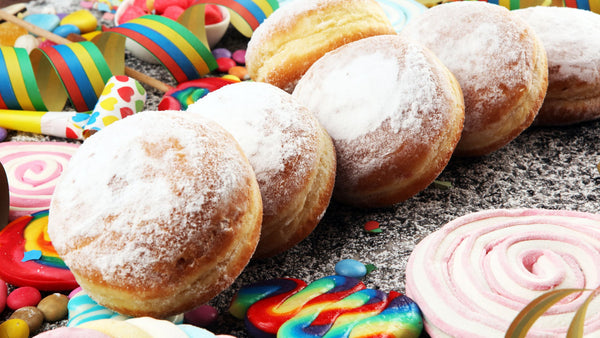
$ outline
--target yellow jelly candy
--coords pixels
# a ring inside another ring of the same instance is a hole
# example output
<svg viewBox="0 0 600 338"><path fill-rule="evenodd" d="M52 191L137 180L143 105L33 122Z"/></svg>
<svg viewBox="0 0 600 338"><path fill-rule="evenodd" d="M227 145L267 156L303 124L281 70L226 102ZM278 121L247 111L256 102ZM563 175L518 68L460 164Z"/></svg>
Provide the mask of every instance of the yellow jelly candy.
<svg viewBox="0 0 600 338"><path fill-rule="evenodd" d="M0 24L0 46L6 46L13 47L16 40L19 36L23 35L28 34L27 30L21 27L10 22L4 22Z"/></svg>
<svg viewBox="0 0 600 338"><path fill-rule="evenodd" d="M29 328L27 324L24 320L20 319L10 319L0 324L0 338L28 338L30 332Z"/></svg>

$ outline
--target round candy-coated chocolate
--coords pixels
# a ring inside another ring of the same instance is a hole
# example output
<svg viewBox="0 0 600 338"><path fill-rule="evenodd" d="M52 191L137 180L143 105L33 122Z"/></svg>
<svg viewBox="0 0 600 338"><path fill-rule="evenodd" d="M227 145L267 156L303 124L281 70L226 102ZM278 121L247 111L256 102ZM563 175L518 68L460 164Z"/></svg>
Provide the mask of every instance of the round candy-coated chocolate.
<svg viewBox="0 0 600 338"><path fill-rule="evenodd" d="M235 67L231 67L228 71L228 74L233 75L240 79L241 80L246 80L250 77L248 77L248 72L246 68L242 66L233 66Z"/></svg>
<svg viewBox="0 0 600 338"><path fill-rule="evenodd" d="M345 259L338 262L335 266L335 270L336 274L343 276L357 278L361 278L365 276L367 272L366 266L362 263L356 260L352 259Z"/></svg>
<svg viewBox="0 0 600 338"><path fill-rule="evenodd" d="M1 279L0 280L0 312L1 314L4 310L5 309L8 292L8 288L6 283Z"/></svg>
<svg viewBox="0 0 600 338"><path fill-rule="evenodd" d="M24 320L20 319L10 319L0 324L0 337L21 338L28 338L29 336L30 330L27 324Z"/></svg>
<svg viewBox="0 0 600 338"><path fill-rule="evenodd" d="M218 317L218 313L217 309L209 305L202 305L193 310L190 311L184 314L184 318L187 323L197 326L202 327L207 327L214 323Z"/></svg>
<svg viewBox="0 0 600 338"><path fill-rule="evenodd" d="M16 310L8 319L20 319L24 320L27 324L31 332L37 331L42 325L44 321L44 316L42 312L38 308L34 306L26 306Z"/></svg>
<svg viewBox="0 0 600 338"><path fill-rule="evenodd" d="M231 58L232 56L232 54L228 49L224 48L217 48L213 50L212 53L215 58L215 59L222 58Z"/></svg>
<svg viewBox="0 0 600 338"><path fill-rule="evenodd" d="M41 295L40 291L35 288L27 286L23 286L25 287L20 287L12 291L8 296L6 301L6 305L12 310L16 310L22 307L29 306L35 306L39 303L41 299Z"/></svg>
<svg viewBox="0 0 600 338"><path fill-rule="evenodd" d="M37 307L43 314L45 320L49 322L57 321L67 317L68 311L67 307L69 299L67 296L59 293L54 293L47 296L42 299L37 306Z"/></svg>
<svg viewBox="0 0 600 338"><path fill-rule="evenodd" d="M81 33L80 29L76 26L72 24L64 24L66 25L61 25L57 27L53 30L53 33L66 38L69 34L79 34Z"/></svg>
<svg viewBox="0 0 600 338"><path fill-rule="evenodd" d="M24 17L24 20L41 28L48 31L52 31L59 25L61 20L57 15L53 14L38 13L36 14L31 14Z"/></svg>
<svg viewBox="0 0 600 338"><path fill-rule="evenodd" d="M218 67L218 71L222 73L226 73L230 70L229 69L235 66L236 66L236 64L234 60L230 58L220 57L222 58L217 58L216 60Z"/></svg>
<svg viewBox="0 0 600 338"><path fill-rule="evenodd" d="M85 9L82 9L71 13L65 16L60 22L61 26L62 25L72 24L80 29L81 33L87 33L96 30L98 23L97 18L89 11Z"/></svg>
<svg viewBox="0 0 600 338"><path fill-rule="evenodd" d="M241 49L234 51L231 56L233 60L239 64L244 65L245 65L245 60L246 50L242 49Z"/></svg>

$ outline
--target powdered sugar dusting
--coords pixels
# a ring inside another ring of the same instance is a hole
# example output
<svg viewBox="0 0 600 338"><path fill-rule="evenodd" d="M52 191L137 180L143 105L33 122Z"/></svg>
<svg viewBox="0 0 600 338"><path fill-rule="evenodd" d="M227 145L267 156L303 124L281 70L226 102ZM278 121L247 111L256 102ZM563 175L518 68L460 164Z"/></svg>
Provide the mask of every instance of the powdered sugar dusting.
<svg viewBox="0 0 600 338"><path fill-rule="evenodd" d="M272 85L256 82L242 82L224 87L210 94L189 106L187 112L195 116L202 116L216 121L233 135L244 151L256 174L263 195L265 214L273 214L280 205L286 203L289 193L306 180L316 165L317 141L320 130L318 122L306 108L298 103L290 94ZM291 175L282 176L285 169L290 171Z"/></svg>
<svg viewBox="0 0 600 338"><path fill-rule="evenodd" d="M393 132L403 139L428 139L432 133L437 133L442 125L441 119L431 114L443 104L442 98L435 93L439 87L421 47L414 44L398 43L397 37L378 36L357 41L328 54L313 65L299 83L293 95L313 111L330 134L334 140L354 140L378 129L385 121L389 122ZM434 117L432 128L426 130L422 129L422 121Z"/></svg>
<svg viewBox="0 0 600 338"><path fill-rule="evenodd" d="M600 15L590 11L564 7L546 7L540 6L512 11L531 25L541 40L546 50L548 57L548 67L557 71L550 73L551 79L560 81L576 77L588 83L600 83Z"/></svg>
<svg viewBox="0 0 600 338"><path fill-rule="evenodd" d="M431 8L422 15L408 23L400 34L423 44L432 50L457 78L465 96L465 105L469 115L465 122L465 130L470 130L481 123L489 114L490 107L496 105L501 106L512 99L509 95L519 95L515 90L532 82L534 64L533 60L534 40L526 35L530 31L526 24L514 16L504 7L480 2L452 2Z"/></svg>
<svg viewBox="0 0 600 338"><path fill-rule="evenodd" d="M245 178L250 167L235 143L222 128L210 121L191 121L178 112L143 112L117 122L86 140L73 157L58 184L51 205L48 232L56 249L67 264L83 271L89 267L101 273L102 277L111 282L124 282L132 278L152 282L166 277L151 268L155 264L175 264L182 253L192 246L198 247L198 239L206 232L213 232L211 220L219 211L216 205L235 197L247 183ZM231 232L230 226L225 218L218 232ZM213 243L201 243L209 252ZM196 252L200 257L204 252Z"/></svg>

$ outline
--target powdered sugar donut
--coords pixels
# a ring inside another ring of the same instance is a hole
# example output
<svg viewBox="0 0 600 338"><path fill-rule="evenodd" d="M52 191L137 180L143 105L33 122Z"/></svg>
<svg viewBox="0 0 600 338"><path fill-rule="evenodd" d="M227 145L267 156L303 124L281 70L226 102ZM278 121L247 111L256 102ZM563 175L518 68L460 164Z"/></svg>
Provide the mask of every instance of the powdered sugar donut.
<svg viewBox="0 0 600 338"><path fill-rule="evenodd" d="M458 84L450 72L431 52L420 45L396 35L384 35L362 39L343 46L327 54L313 64L299 82L292 95L314 113L333 139L337 156L337 174L334 194L335 198L346 203L369 207L390 205L407 199L428 186L446 166L461 135L464 116L463 98Z"/></svg>
<svg viewBox="0 0 600 338"><path fill-rule="evenodd" d="M0 146L0 161L5 169L8 181L10 205L9 214L9 220L35 213L49 208L51 198L57 181L79 144L62 142L2 142Z"/></svg>
<svg viewBox="0 0 600 338"><path fill-rule="evenodd" d="M600 215L579 212L530 209L511 210L490 210L467 215L450 222L421 241L411 253L406 270L406 294L418 303L424 317L426 330L433 337L486 337L503 336L513 320L524 307L541 294L555 289L572 288L594 289L600 285L600 223ZM551 337L566 336L570 321L590 293L579 293L550 308L531 328L527 337ZM600 299L595 299L588 308L584 334L591 336L600 335Z"/></svg>
<svg viewBox="0 0 600 338"><path fill-rule="evenodd" d="M87 294L98 303L122 314L163 318L190 310L206 302L230 285L249 261L258 241L262 216L262 205L259 188L251 167L239 146L229 133L211 121L186 118L181 112L144 112L116 122L87 139L72 158L55 190L50 209L48 233L56 250Z"/></svg>
<svg viewBox="0 0 600 338"><path fill-rule="evenodd" d="M487 154L500 148L515 138L532 123L542 104L546 92L548 72L546 54L534 30L522 20L502 6L476 1L458 1L433 7L408 23L400 34L420 42L432 50L457 78L464 95L465 107L465 122L461 140L456 149L457 155L474 156Z"/></svg>
<svg viewBox="0 0 600 338"><path fill-rule="evenodd" d="M564 7L549 7L537 6L513 11L516 15L524 20L535 30L543 44L547 53L549 73L549 81L547 93L542 106L534 123L540 125L566 125L600 118L600 15L587 10Z"/></svg>
<svg viewBox="0 0 600 338"><path fill-rule="evenodd" d="M273 12L254 32L248 44L246 56L246 66L251 80L269 83L291 93L298 81L310 66L314 62L326 53L344 44L371 36L385 34L395 34L395 30L382 8L376 0L305 0L291 2Z"/></svg>
<svg viewBox="0 0 600 338"><path fill-rule="evenodd" d="M254 257L271 256L290 248L309 235L323 216L331 198L335 177L335 151L330 137L310 111L295 100L290 94L270 84L255 82L242 82L226 86L208 95L190 106L187 111L194 116L201 116L214 120L231 132L243 149L255 171L263 199L263 221L260 241Z"/></svg>

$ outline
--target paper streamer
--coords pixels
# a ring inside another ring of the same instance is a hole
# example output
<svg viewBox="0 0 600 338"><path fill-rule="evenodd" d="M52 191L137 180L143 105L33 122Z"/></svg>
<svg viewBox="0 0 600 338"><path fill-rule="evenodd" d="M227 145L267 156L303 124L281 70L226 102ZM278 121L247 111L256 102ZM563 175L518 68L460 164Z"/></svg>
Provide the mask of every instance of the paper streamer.
<svg viewBox="0 0 600 338"><path fill-rule="evenodd" d="M417 302L423 313L426 330L433 336L448 335L458 337L486 337L503 336L513 320L524 307L537 297L547 292L558 289L595 289L600 283L600 215L580 212L536 209L485 210L461 217L447 224L421 241L411 253L406 270L406 294ZM578 308L587 299L585 294L579 293L554 306L537 321L529 332L531 336L565 337L570 322ZM586 320L585 333L591 337L600 335L600 300L591 303Z"/></svg>
<svg viewBox="0 0 600 338"><path fill-rule="evenodd" d="M76 111L81 112L92 111L110 76L124 74L125 39L130 37L144 47L161 62L179 83L200 78L217 68L216 60L207 46L198 36L206 38L205 26L191 25L192 30L173 20L157 15L147 15L105 31L94 38L93 42L88 41L37 48L28 55L24 48L0 47L0 109L11 110L44 111L62 111L67 100L71 101ZM195 18L192 12L186 16L190 22Z"/></svg>
<svg viewBox="0 0 600 338"><path fill-rule="evenodd" d="M126 38L130 38L145 48L162 63L175 79L179 83L199 78L214 70L218 67L214 57L206 45L195 34L183 25L168 18L157 15L145 15L108 30L98 36L93 40L105 54L116 53L120 54L124 52Z"/></svg>
<svg viewBox="0 0 600 338"><path fill-rule="evenodd" d="M62 110L68 97L77 111L88 111L92 109L105 83L112 74L103 55L91 41L66 45L51 46L34 49L29 56L24 48L1 47L0 64L0 109L23 110Z"/></svg>
<svg viewBox="0 0 600 338"><path fill-rule="evenodd" d="M110 77L92 112L52 112L36 111L0 110L0 127L8 129L64 138L83 140L115 121L139 112L143 110L146 98L146 91L138 81L123 75Z"/></svg>
<svg viewBox="0 0 600 338"><path fill-rule="evenodd" d="M600 0L477 0L480 1L486 1L493 4L500 5L510 10L538 6L547 6L568 7L591 11L600 14ZM464 1L462 0L445 0L441 1L431 0L419 0L420 2L429 7L441 3L459 1ZM473 0L464 0L467 1L475 1Z"/></svg>
<svg viewBox="0 0 600 338"><path fill-rule="evenodd" d="M251 37L254 31L268 16L280 6L278 0L196 0L194 5L187 9L178 20L187 26L193 21L200 17L204 17L204 4L213 4L220 5L229 9L231 16L231 24L243 35L247 37Z"/></svg>
<svg viewBox="0 0 600 338"><path fill-rule="evenodd" d="M60 142L2 142L0 146L0 161L5 169L9 187L9 196L10 202L9 217L11 221L19 217L29 215L39 211L48 209L57 180L71 157L78 148L79 144Z"/></svg>
<svg viewBox="0 0 600 338"><path fill-rule="evenodd" d="M121 119L139 112L143 110L146 99L146 92L139 82L126 76L114 76L109 80L102 93L92 113L83 129L83 135L85 139L105 127L114 122Z"/></svg>

